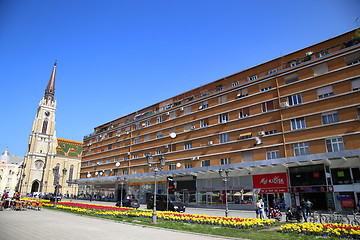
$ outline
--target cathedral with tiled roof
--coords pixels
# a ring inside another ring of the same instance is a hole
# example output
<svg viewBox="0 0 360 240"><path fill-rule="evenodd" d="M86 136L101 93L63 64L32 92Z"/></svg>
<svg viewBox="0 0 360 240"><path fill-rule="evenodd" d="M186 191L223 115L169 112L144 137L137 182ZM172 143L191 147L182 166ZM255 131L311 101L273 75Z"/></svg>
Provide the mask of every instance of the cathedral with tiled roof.
<svg viewBox="0 0 360 240"><path fill-rule="evenodd" d="M24 168L21 177L19 190L23 196L39 192L44 194L49 193L54 193L57 186L57 192L62 195L66 196L77 195L77 185L72 181L79 178L83 143L76 141L59 138L56 137L55 122L55 116L57 101L54 99L55 89L56 61L43 97L40 101L29 138L28 147L24 162Z"/></svg>

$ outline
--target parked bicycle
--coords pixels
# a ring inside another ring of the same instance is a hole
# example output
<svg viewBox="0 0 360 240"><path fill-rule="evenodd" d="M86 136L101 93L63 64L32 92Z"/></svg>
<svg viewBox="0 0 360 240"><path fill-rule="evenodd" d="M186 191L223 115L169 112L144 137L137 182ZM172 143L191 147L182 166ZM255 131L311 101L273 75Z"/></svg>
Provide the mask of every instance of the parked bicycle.
<svg viewBox="0 0 360 240"><path fill-rule="evenodd" d="M340 212L336 212L330 211L330 215L326 216L326 218L325 222L328 223L335 223L350 224L350 220L347 215L341 214Z"/></svg>
<svg viewBox="0 0 360 240"><path fill-rule="evenodd" d="M314 223L322 223L326 221L326 216L321 214L321 212L317 211L315 211L311 213L310 214L308 218L308 221Z"/></svg>
<svg viewBox="0 0 360 240"><path fill-rule="evenodd" d="M360 225L360 212L358 211L354 211L353 214L354 219L351 221L351 224L354 225Z"/></svg>

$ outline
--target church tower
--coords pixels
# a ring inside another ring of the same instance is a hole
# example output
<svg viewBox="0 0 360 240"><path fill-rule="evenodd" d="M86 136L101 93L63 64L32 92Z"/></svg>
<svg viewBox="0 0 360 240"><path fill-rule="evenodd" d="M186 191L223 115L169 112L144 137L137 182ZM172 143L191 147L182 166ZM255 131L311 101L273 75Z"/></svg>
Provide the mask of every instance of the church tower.
<svg viewBox="0 0 360 240"><path fill-rule="evenodd" d="M56 100L54 99L55 89L56 61L55 62L51 75L43 97L40 101L29 138L27 153L25 156L24 175L23 173L25 183L22 189L22 193L39 192L47 192L49 188L53 188L53 182L45 181L51 178L52 162L54 161L56 153L57 141L55 127L55 122Z"/></svg>

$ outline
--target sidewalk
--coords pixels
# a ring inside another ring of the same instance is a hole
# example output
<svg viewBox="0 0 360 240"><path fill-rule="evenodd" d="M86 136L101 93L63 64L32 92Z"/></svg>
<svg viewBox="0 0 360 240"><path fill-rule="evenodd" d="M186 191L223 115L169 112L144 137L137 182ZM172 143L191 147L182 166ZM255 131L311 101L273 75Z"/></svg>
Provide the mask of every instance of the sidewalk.
<svg viewBox="0 0 360 240"><path fill-rule="evenodd" d="M0 239L9 240L40 240L44 239L59 240L69 239L73 240L96 239L106 240L123 239L135 240L152 239L190 240L223 239L228 239L230 238L217 237L163 229L152 227L142 226L108 220L104 219L78 215L45 209L38 211L31 210L23 211L15 211L7 209L0 212Z"/></svg>

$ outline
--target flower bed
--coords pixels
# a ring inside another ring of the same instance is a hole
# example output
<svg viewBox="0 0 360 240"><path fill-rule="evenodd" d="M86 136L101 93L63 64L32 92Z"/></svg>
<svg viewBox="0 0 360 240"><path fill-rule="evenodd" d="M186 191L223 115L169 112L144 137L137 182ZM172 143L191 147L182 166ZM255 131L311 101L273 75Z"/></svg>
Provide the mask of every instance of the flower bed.
<svg viewBox="0 0 360 240"><path fill-rule="evenodd" d="M325 224L315 223L294 223L292 224L287 224L281 227L280 226L280 231L284 233L293 233L318 236L331 237L331 236L352 239L360 239L360 226L355 225L343 224L331 224L323 223Z"/></svg>
<svg viewBox="0 0 360 240"><path fill-rule="evenodd" d="M164 211L157 211L157 218L162 220L179 222L197 224L202 224L219 226L243 229L252 228L266 227L271 225L275 223L275 220L267 220L248 218L221 217L205 215L191 214L179 213ZM85 214L101 216L114 217L121 217L125 216L129 217L152 218L152 210L148 210L129 208L125 208L109 206L105 205L89 204L82 203L62 202L58 202L57 208ZM49 207L53 207L53 203L44 203L44 206Z"/></svg>

